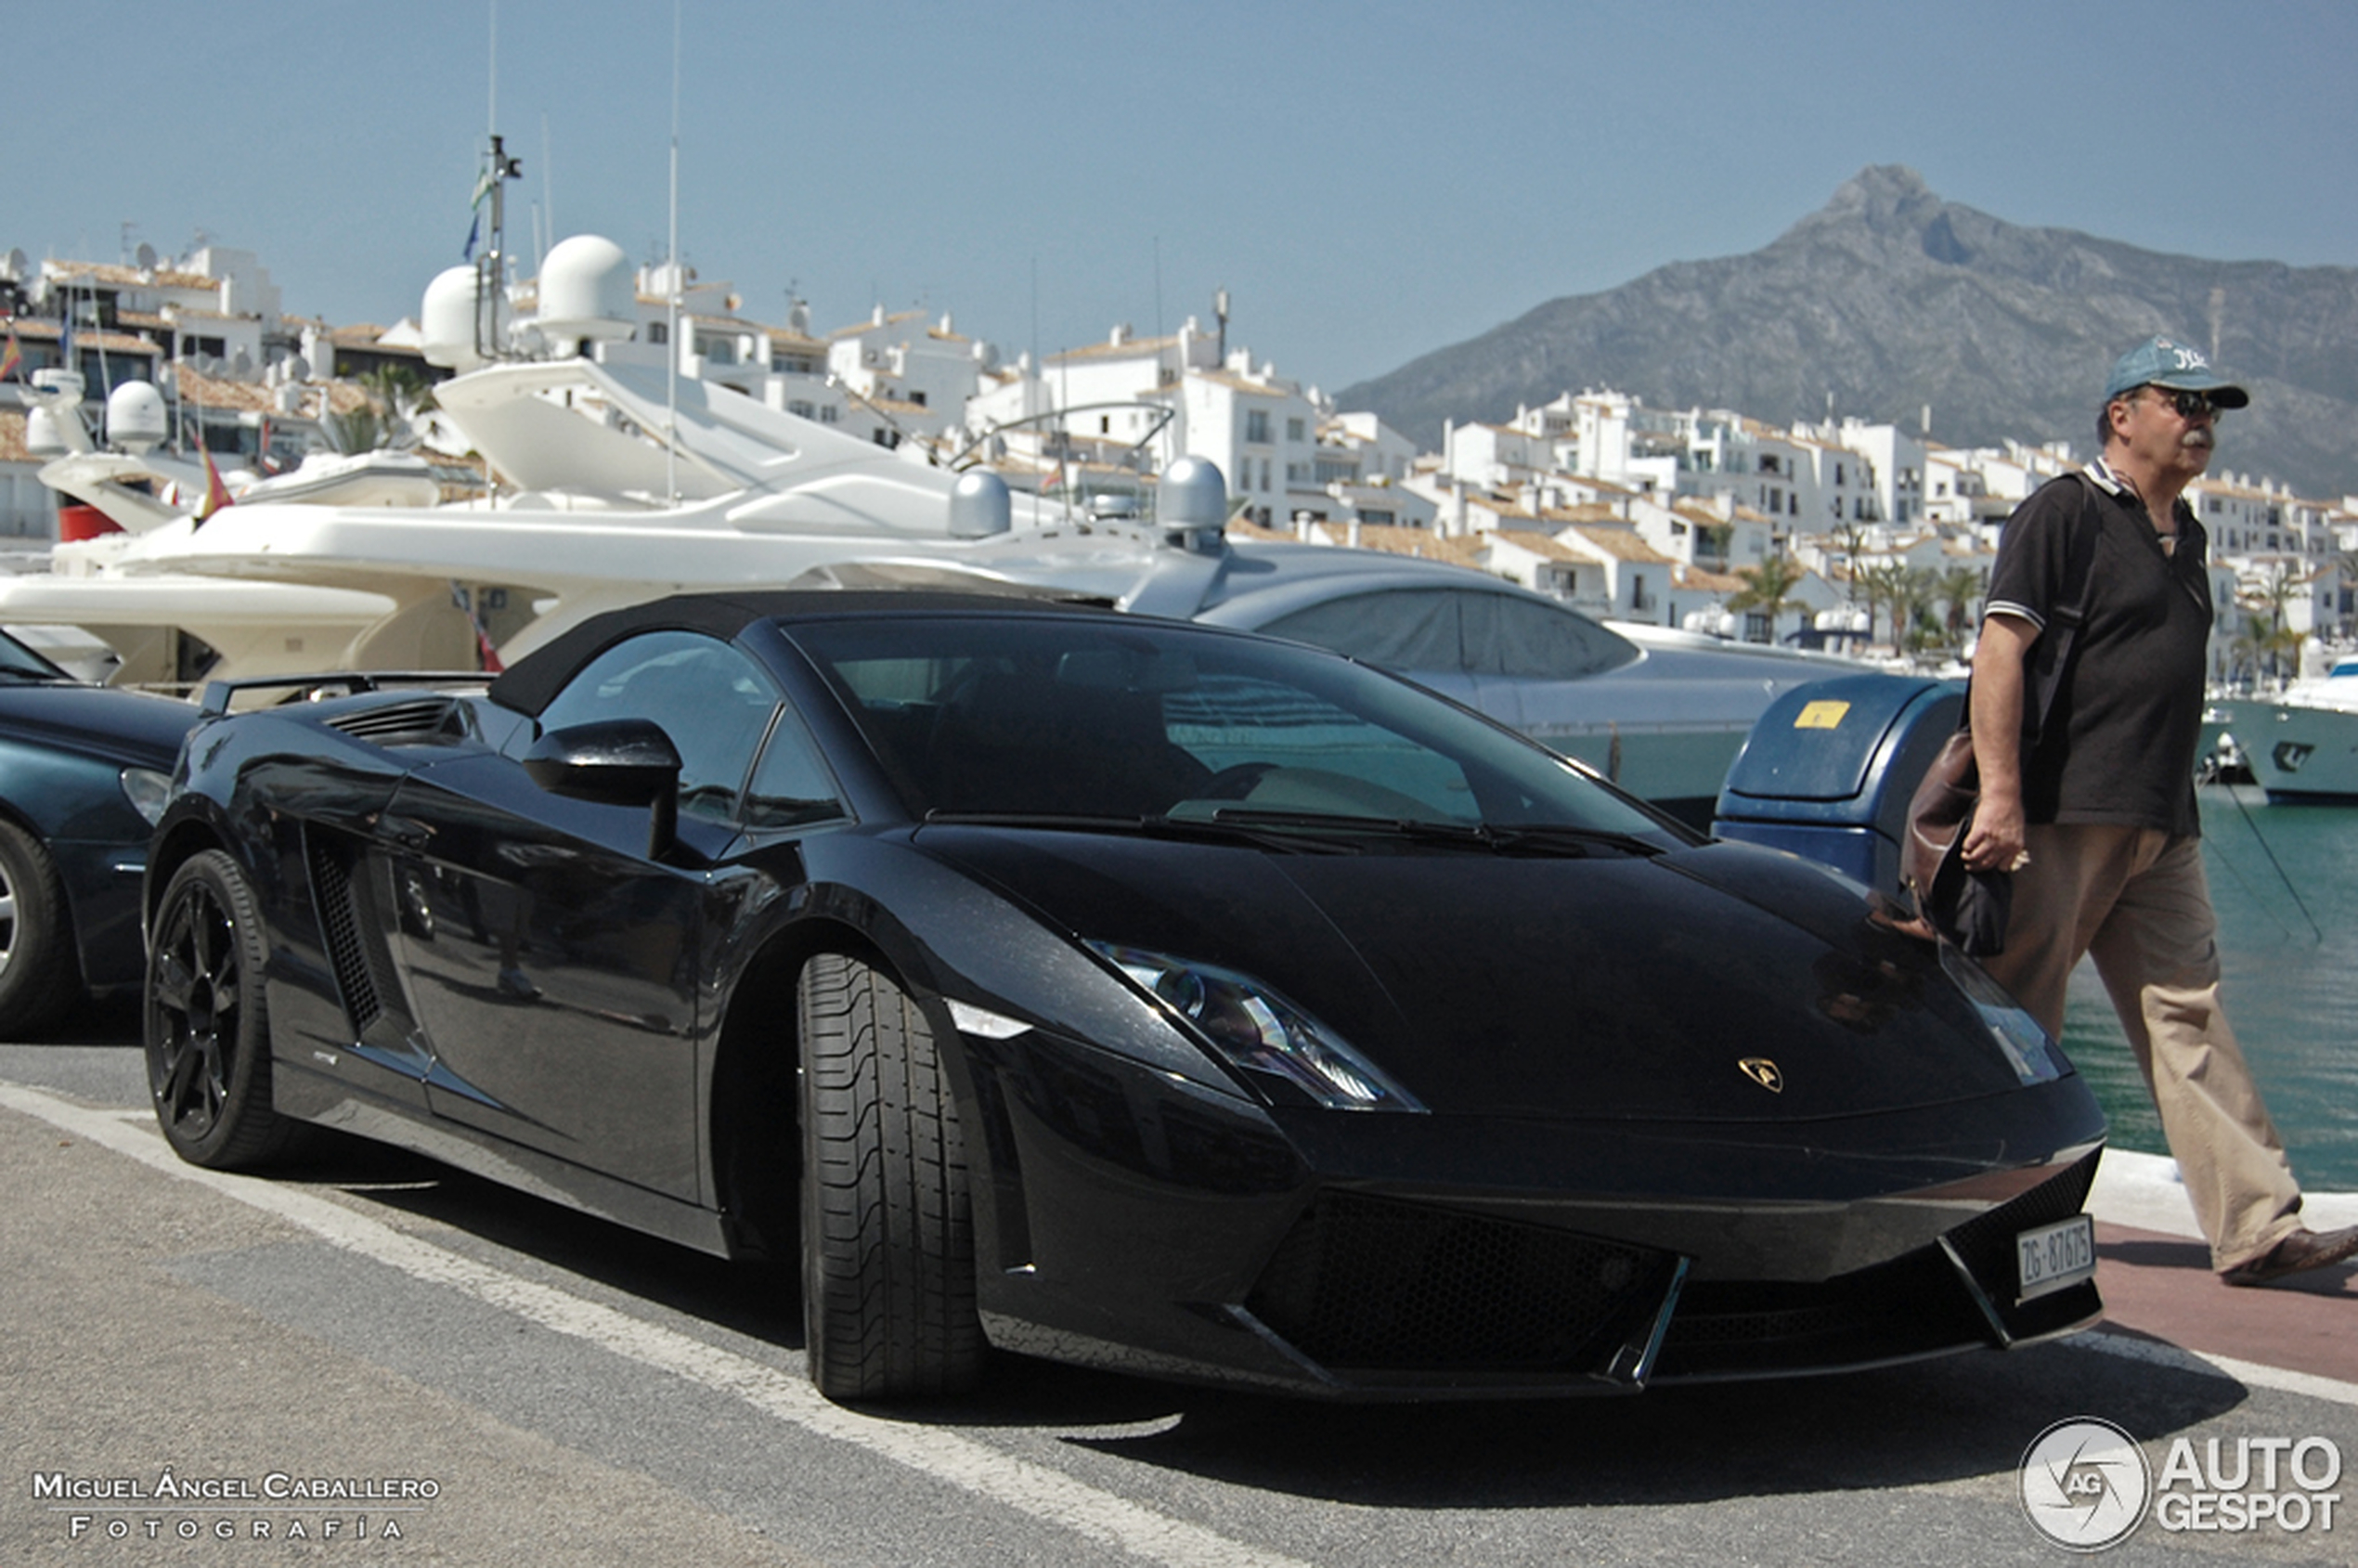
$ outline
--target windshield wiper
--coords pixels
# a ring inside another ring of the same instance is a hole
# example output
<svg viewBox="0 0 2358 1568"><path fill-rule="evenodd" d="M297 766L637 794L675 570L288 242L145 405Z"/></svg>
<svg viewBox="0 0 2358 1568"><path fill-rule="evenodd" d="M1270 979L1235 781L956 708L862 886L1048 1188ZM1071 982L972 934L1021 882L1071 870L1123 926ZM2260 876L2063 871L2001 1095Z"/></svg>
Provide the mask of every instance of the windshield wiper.
<svg viewBox="0 0 2358 1568"><path fill-rule="evenodd" d="M1213 814L1213 821L1243 827L1276 827L1299 831L1384 836L1418 842L1503 852L1528 851L1585 854L1595 849L1607 849L1650 857L1663 852L1663 847L1640 836L1620 831L1555 823L1466 823L1244 807L1222 809Z"/></svg>
<svg viewBox="0 0 2358 1568"><path fill-rule="evenodd" d="M924 825L968 825L1134 835L1186 840L1243 843L1282 851L1332 854L1356 852L1355 847L1324 836L1284 831L1284 825L1233 822L1224 811L1219 819L1159 815L1102 815L985 811L933 810L926 813Z"/></svg>

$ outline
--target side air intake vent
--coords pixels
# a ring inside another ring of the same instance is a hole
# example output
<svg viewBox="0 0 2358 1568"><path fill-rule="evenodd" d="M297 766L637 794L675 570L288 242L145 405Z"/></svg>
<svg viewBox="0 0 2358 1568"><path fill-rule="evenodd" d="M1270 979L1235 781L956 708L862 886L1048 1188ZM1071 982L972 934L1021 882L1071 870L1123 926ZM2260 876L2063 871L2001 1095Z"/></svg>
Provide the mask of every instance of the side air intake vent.
<svg viewBox="0 0 2358 1568"><path fill-rule="evenodd" d="M348 871L332 848L314 838L308 853L314 896L330 961L344 1001L356 1039L382 1016L382 1007L363 941L363 917Z"/></svg>
<svg viewBox="0 0 2358 1568"><path fill-rule="evenodd" d="M454 705L448 697L434 696L397 701L340 714L328 720L331 727L352 737L384 745L430 741L450 733Z"/></svg>

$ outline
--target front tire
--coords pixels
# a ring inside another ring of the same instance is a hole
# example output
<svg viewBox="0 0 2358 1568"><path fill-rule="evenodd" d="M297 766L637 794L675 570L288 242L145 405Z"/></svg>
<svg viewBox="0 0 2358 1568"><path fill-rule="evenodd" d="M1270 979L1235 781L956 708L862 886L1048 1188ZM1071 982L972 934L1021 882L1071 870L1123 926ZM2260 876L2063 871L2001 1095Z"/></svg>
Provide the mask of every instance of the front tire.
<svg viewBox="0 0 2358 1568"><path fill-rule="evenodd" d="M803 1289L807 1358L813 1381L829 1399L851 1401L952 1393L973 1385L985 1350L976 1309L976 1276L966 1167L954 1102L926 1018L890 977L854 957L823 953L807 963L798 983Z"/></svg>
<svg viewBox="0 0 2358 1568"><path fill-rule="evenodd" d="M64 890L55 862L41 841L14 823L0 820L0 1037L14 1039L39 1031L57 1019L81 992L79 966L71 945Z"/></svg>
<svg viewBox="0 0 2358 1568"><path fill-rule="evenodd" d="M143 1033L151 1091L160 1127L175 1152L193 1164L214 1169L241 1169L266 1164L289 1147L300 1124L276 1113L271 1105L271 1069L264 984L266 946L259 908L242 873L226 853L206 849L181 866L168 884L157 914L147 972Z"/></svg>

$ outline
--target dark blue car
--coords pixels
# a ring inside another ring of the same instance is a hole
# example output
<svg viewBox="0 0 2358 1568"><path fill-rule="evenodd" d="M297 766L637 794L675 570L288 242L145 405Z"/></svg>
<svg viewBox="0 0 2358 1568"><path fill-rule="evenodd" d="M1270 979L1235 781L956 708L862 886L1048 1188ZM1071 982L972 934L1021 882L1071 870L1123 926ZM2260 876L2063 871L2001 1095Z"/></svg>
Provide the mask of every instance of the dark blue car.
<svg viewBox="0 0 2358 1568"><path fill-rule="evenodd" d="M83 995L133 986L143 978L138 899L150 830L160 814L181 741L199 715L192 705L168 697L84 683L8 635L0 632L0 1039L16 1039L45 1027Z"/></svg>

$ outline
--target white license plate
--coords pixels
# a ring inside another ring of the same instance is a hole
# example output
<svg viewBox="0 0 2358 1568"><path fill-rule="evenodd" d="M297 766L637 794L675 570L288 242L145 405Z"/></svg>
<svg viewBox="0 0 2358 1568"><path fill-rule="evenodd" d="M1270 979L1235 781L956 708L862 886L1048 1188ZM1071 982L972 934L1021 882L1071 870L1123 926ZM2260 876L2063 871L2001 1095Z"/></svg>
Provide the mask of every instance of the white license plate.
<svg viewBox="0 0 2358 1568"><path fill-rule="evenodd" d="M2016 1237L2020 1289L2017 1301L2028 1301L2093 1277L2096 1264L2092 1217L2083 1213L2062 1222L2020 1233Z"/></svg>

